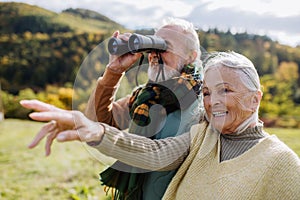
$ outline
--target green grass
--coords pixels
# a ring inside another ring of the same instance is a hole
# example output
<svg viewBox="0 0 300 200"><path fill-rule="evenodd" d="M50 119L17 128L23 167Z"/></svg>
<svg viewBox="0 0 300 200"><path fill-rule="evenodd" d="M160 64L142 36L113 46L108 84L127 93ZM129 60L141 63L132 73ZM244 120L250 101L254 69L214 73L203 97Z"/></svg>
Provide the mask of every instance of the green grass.
<svg viewBox="0 0 300 200"><path fill-rule="evenodd" d="M40 145L34 149L28 149L27 146L42 124L37 122L6 119L0 123L0 200L4 199L15 200L20 199L40 200L86 199L100 200L104 199L105 195L98 179L98 173L103 169L103 165L93 157L82 143L76 142L62 144L54 142L53 146L52 155L48 157L44 157L44 145Z"/></svg>
<svg viewBox="0 0 300 200"><path fill-rule="evenodd" d="M275 135L282 141L286 144L293 150L294 150L299 157L300 157L300 129L282 128L268 128L264 129L270 134L274 134Z"/></svg>
<svg viewBox="0 0 300 200"><path fill-rule="evenodd" d="M42 123L10 119L6 119L0 123L0 199L16 200L20 199L41 200L56 200L72 199L76 200L80 199L99 200L105 199L105 195L103 191L103 187L99 185L98 174L104 167L99 161L94 158L90 151L80 142L73 142L62 144L54 142L52 154L50 157L44 157L44 146L43 144L34 149L29 150L27 146L42 125ZM271 134L275 134L290 147L300 156L300 131L296 129L269 128L265 130Z"/></svg>

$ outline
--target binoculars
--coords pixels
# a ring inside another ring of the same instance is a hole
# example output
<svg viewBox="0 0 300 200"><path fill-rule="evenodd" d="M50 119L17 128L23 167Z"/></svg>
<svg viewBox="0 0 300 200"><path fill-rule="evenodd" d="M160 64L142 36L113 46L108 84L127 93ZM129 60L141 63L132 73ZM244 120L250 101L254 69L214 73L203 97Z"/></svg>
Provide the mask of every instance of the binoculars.
<svg viewBox="0 0 300 200"><path fill-rule="evenodd" d="M132 53L152 51L165 51L167 48L167 44L165 40L157 36L153 35L142 35L134 33L130 37L128 41L129 42L120 39L118 38L110 38L109 42L108 43L108 50L110 54L115 55L120 55L128 53Z"/></svg>

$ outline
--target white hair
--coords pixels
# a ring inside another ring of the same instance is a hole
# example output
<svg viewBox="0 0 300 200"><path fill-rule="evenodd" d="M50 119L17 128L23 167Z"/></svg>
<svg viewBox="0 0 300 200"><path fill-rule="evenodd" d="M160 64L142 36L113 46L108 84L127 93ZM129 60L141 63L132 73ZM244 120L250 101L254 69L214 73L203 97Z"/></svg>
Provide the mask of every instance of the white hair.
<svg viewBox="0 0 300 200"><path fill-rule="evenodd" d="M157 29L159 29L166 26L177 26L181 28L185 34L189 35L189 38L191 38L193 42L190 44L189 45L191 50L195 50L197 52L197 56L196 60L199 60L201 64L202 64L200 60L201 55L200 46L200 42L196 29L193 24L193 23L190 22L180 18L168 17L163 20L162 23Z"/></svg>
<svg viewBox="0 0 300 200"><path fill-rule="evenodd" d="M210 54L206 60L205 63L204 73L206 73L209 69L223 66L228 67L234 70L238 73L242 83L251 91L257 91L261 89L260 80L259 81L259 76L256 69L253 64L249 59L242 55L232 51L227 51L229 52L215 52Z"/></svg>
<svg viewBox="0 0 300 200"><path fill-rule="evenodd" d="M239 75L240 81L249 91L254 92L261 91L261 87L258 73L252 62L246 57L242 55L232 51L226 52L218 52L210 53L207 57L204 62L204 77L206 72L214 68L227 67L233 69ZM242 123L239 126L235 131L239 133L243 131L248 128L251 123L256 122L256 125L261 125L262 127L262 122L258 118L258 113L259 105L254 113L247 119Z"/></svg>

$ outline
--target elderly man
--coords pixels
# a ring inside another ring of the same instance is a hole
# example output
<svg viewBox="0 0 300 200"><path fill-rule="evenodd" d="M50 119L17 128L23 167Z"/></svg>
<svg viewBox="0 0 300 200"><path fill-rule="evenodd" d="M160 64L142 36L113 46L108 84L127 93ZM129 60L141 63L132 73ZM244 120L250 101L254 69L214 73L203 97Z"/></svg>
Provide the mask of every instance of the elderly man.
<svg viewBox="0 0 300 200"><path fill-rule="evenodd" d="M177 19L171 18L166 20L162 26L156 31L155 36L159 37L166 41L167 45L166 51L160 51L152 50L148 55L149 64L148 71L149 80L147 84L140 87L134 91L131 96L128 96L115 101L114 97L120 81L125 72L141 57L141 53L127 53L120 56L116 55L112 55L103 76L99 78L95 92L91 95L87 109L85 113L89 118L114 126L122 130L129 128L127 132L134 133L138 133L153 139L159 139L179 135L187 131L191 126L199 121L200 109L202 108L200 95L202 74L202 65L200 59L200 43L196 32L192 24L182 19ZM130 167L117 161L113 166L100 174L103 184L115 189L113 196L117 199L146 199L150 200L161 199L166 189L176 170L164 172L147 172L140 169ZM124 41L129 41L130 33L121 34L117 31L112 36L118 38Z"/></svg>

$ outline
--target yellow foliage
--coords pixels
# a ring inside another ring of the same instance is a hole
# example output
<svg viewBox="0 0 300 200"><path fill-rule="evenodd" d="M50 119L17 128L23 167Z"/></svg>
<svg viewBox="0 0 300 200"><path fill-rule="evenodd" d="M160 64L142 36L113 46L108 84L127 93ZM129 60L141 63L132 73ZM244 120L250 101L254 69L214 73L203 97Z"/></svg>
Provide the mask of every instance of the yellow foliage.
<svg viewBox="0 0 300 200"><path fill-rule="evenodd" d="M282 81L287 81L292 82L298 79L298 67L297 63L293 62L281 62L281 63L275 75L276 79Z"/></svg>
<svg viewBox="0 0 300 200"><path fill-rule="evenodd" d="M49 40L49 35L46 33L41 33L39 32L35 34L34 37L35 39L40 40Z"/></svg>
<svg viewBox="0 0 300 200"><path fill-rule="evenodd" d="M66 109L66 107L62 101L60 101L59 96L56 94L47 94L46 101L46 103L48 103L63 109Z"/></svg>
<svg viewBox="0 0 300 200"><path fill-rule="evenodd" d="M23 36L25 40L31 40L32 38L32 33L28 31L24 32Z"/></svg>
<svg viewBox="0 0 300 200"><path fill-rule="evenodd" d="M0 61L0 64L3 65L8 65L10 63L9 56L6 55L2 56L2 57Z"/></svg>
<svg viewBox="0 0 300 200"><path fill-rule="evenodd" d="M72 99L73 93L73 89L71 88L59 88L58 93L60 98L67 99Z"/></svg>
<svg viewBox="0 0 300 200"><path fill-rule="evenodd" d="M73 89L71 88L59 88L58 92L58 96L59 100L63 103L66 109L71 109L72 105Z"/></svg>

